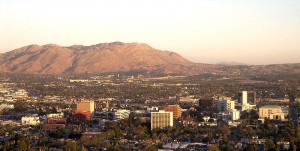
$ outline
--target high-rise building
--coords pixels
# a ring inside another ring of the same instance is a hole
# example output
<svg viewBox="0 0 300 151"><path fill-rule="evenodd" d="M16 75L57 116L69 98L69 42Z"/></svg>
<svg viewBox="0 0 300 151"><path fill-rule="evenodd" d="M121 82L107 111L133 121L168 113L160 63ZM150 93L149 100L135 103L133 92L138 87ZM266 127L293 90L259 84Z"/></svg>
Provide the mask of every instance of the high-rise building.
<svg viewBox="0 0 300 151"><path fill-rule="evenodd" d="M173 112L173 118L176 119L180 119L182 114L182 108L178 105L166 105L164 108L165 111Z"/></svg>
<svg viewBox="0 0 300 151"><path fill-rule="evenodd" d="M167 112L162 110L158 112L151 112L151 130L155 129L156 128L165 128L169 126L173 126L173 112Z"/></svg>
<svg viewBox="0 0 300 151"><path fill-rule="evenodd" d="M234 120L239 120L240 118L240 111L236 109L234 109L230 111L230 116L231 120L236 121Z"/></svg>
<svg viewBox="0 0 300 151"><path fill-rule="evenodd" d="M240 103L243 105L247 105L248 101L247 93L248 95L247 91L243 91L239 93L238 95L239 99L238 97L239 104Z"/></svg>
<svg viewBox="0 0 300 151"><path fill-rule="evenodd" d="M242 105L246 105L248 104L255 105L256 95L256 93L251 91L241 91L243 92L239 92L238 95L238 102Z"/></svg>
<svg viewBox="0 0 300 151"><path fill-rule="evenodd" d="M227 112L235 108L235 101L227 100L222 100L218 101L218 111L221 112Z"/></svg>
<svg viewBox="0 0 300 151"><path fill-rule="evenodd" d="M207 111L216 109L217 105L217 101L212 99L199 99L199 106L203 112L203 110Z"/></svg>
<svg viewBox="0 0 300 151"><path fill-rule="evenodd" d="M254 105L256 104L256 92L251 91L249 92L248 90L247 99L249 100L247 100L249 104Z"/></svg>
<svg viewBox="0 0 300 151"><path fill-rule="evenodd" d="M94 101L90 100L83 100L77 103L77 110L83 110L91 112L93 114L94 113L95 105Z"/></svg>

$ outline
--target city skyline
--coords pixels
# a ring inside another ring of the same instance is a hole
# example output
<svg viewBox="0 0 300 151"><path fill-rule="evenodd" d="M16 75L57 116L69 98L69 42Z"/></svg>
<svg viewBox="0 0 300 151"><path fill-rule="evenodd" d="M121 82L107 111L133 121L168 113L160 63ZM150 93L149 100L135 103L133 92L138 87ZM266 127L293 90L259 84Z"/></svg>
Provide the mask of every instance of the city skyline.
<svg viewBox="0 0 300 151"><path fill-rule="evenodd" d="M300 2L295 0L279 1L281 0L267 1L261 1L255 0L250 2L233 0L227 1L215 0L189 1L139 1L133 0L121 1L117 0L109 1L54 1L43 1L31 0L25 1L16 0L12 1L0 1L0 39L1 43L0 48L1 53L13 50L26 45L34 44L45 45L43 44L53 43L64 46L68 46L76 44L83 45L90 45L101 43L118 41L125 42L134 42L145 43L157 49L173 51L194 62L203 63L238 62L249 64L299 63L300 47L300 16Z"/></svg>

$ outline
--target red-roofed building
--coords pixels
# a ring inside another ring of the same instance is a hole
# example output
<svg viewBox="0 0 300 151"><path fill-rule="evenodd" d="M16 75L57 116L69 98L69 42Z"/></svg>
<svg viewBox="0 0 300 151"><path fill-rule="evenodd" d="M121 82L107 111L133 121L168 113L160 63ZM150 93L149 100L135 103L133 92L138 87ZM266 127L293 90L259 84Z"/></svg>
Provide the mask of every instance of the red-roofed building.
<svg viewBox="0 0 300 151"><path fill-rule="evenodd" d="M66 125L67 121L67 119L65 118L48 118L47 121L48 124L62 124Z"/></svg>
<svg viewBox="0 0 300 151"><path fill-rule="evenodd" d="M71 119L72 122L75 123L79 123L83 122L83 123L87 122L91 120L91 113L90 111L82 110L75 110L77 111L73 112Z"/></svg>

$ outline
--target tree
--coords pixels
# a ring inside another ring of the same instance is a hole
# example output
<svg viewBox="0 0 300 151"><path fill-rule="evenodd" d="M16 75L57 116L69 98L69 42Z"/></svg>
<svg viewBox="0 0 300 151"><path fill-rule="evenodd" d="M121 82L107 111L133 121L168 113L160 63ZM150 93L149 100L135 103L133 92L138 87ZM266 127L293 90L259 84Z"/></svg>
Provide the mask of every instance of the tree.
<svg viewBox="0 0 300 151"><path fill-rule="evenodd" d="M227 136L230 135L230 130L228 126L223 126L218 129L218 130L223 136Z"/></svg>
<svg viewBox="0 0 300 151"><path fill-rule="evenodd" d="M23 105L25 104L20 101L16 101L14 104L14 110L17 112L21 112L27 110L27 106L25 105Z"/></svg>
<svg viewBox="0 0 300 151"><path fill-rule="evenodd" d="M290 142L290 151L296 151L296 144L295 146L294 142Z"/></svg>
<svg viewBox="0 0 300 151"><path fill-rule="evenodd" d="M28 149L28 144L23 140L22 140L18 142L17 145L17 150L20 151L24 151Z"/></svg>
<svg viewBox="0 0 300 151"><path fill-rule="evenodd" d="M64 128L59 128L54 132L50 133L49 135L54 138L63 138L66 133L66 129Z"/></svg>
<svg viewBox="0 0 300 151"><path fill-rule="evenodd" d="M208 148L208 151L220 151L219 147L217 147L219 146L215 144L211 144Z"/></svg>
<svg viewBox="0 0 300 151"><path fill-rule="evenodd" d="M245 149L243 150L246 151L256 151L257 150L256 146L252 145L247 145Z"/></svg>
<svg viewBox="0 0 300 151"><path fill-rule="evenodd" d="M72 151L77 149L77 145L76 142L68 141L67 141L65 145L66 146L64 146L67 151Z"/></svg>
<svg viewBox="0 0 300 151"><path fill-rule="evenodd" d="M275 145L273 140L272 139L268 139L265 141L265 145L267 150L274 149L275 149Z"/></svg>
<svg viewBox="0 0 300 151"><path fill-rule="evenodd" d="M157 151L158 149L156 146L152 145L148 147L147 150L148 151Z"/></svg>

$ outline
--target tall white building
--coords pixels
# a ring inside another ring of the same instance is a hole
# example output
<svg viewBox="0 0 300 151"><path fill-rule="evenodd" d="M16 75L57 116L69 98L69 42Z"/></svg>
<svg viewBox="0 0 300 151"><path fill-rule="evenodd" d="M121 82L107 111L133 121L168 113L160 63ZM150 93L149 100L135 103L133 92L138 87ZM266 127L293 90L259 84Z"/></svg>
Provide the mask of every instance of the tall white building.
<svg viewBox="0 0 300 151"><path fill-rule="evenodd" d="M241 110L241 111L250 110L254 109L256 107L255 103L256 105L256 93L254 92L242 91L238 93L238 104L237 108Z"/></svg>
<svg viewBox="0 0 300 151"><path fill-rule="evenodd" d="M229 116L230 114L230 119L234 121L237 120L241 119L240 118L240 111L235 109L233 109L232 111L231 109Z"/></svg>
<svg viewBox="0 0 300 151"><path fill-rule="evenodd" d="M256 92L252 91L242 91L238 93L238 102L242 105L248 105L246 104L255 105L256 103Z"/></svg>
<svg viewBox="0 0 300 151"><path fill-rule="evenodd" d="M239 96L240 98L239 99L241 100L241 104L243 105L247 105L248 103L248 92L247 91L244 91L240 92Z"/></svg>
<svg viewBox="0 0 300 151"><path fill-rule="evenodd" d="M165 128L169 126L173 126L173 112L167 112L163 110L158 111L160 112L151 112L151 130L155 129L156 128Z"/></svg>
<svg viewBox="0 0 300 151"><path fill-rule="evenodd" d="M230 108L231 110L235 109L235 101L230 101Z"/></svg>

